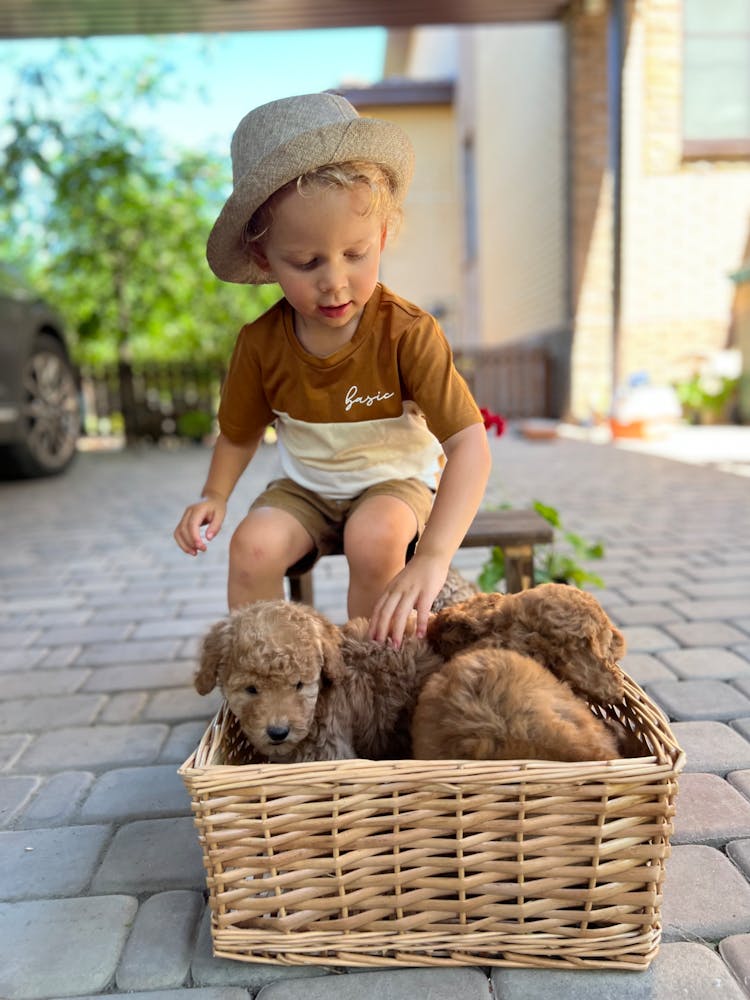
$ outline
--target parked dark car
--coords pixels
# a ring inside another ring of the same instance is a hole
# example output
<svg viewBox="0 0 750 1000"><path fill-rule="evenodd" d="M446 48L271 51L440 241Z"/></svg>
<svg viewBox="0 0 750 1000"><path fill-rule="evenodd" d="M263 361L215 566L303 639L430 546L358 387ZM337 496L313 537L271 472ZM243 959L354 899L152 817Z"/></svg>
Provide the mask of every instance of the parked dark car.
<svg viewBox="0 0 750 1000"><path fill-rule="evenodd" d="M22 285L7 272L0 269L0 474L3 478L44 476L62 472L74 458L80 427L80 401L75 371L70 361L62 322L49 306Z"/></svg>

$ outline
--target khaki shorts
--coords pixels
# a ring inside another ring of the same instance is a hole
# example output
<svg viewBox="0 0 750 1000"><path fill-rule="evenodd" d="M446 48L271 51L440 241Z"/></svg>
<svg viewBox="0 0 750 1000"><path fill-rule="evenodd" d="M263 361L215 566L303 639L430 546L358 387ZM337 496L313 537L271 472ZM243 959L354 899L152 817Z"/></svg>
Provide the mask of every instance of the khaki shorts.
<svg viewBox="0 0 750 1000"><path fill-rule="evenodd" d="M289 569L297 574L309 570L321 556L341 553L343 549L343 531L348 519L364 500L374 495L390 495L402 500L412 509L417 521L417 531L408 548L406 559L410 558L431 511L435 493L419 479L389 480L374 485L353 498L338 500L323 497L299 485L289 478L282 478L270 482L265 490L255 499L250 508L271 507L287 511L303 526L313 539L314 549Z"/></svg>

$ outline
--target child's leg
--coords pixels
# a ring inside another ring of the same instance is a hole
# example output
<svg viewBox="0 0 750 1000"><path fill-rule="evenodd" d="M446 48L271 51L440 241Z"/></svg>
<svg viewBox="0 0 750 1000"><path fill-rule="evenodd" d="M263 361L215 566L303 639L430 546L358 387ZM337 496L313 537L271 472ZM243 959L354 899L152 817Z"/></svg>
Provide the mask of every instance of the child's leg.
<svg viewBox="0 0 750 1000"><path fill-rule="evenodd" d="M283 580L286 570L310 552L314 546L313 538L297 519L286 510L270 507L258 507L252 509L238 526L231 540L229 556L228 602L230 611L257 600L284 598Z"/></svg>
<svg viewBox="0 0 750 1000"><path fill-rule="evenodd" d="M375 494L364 499L351 514L344 529L344 550L349 566L348 614L350 618L362 616L369 618L375 604L389 582L405 565L407 548L420 529L415 512L403 499L387 494Z"/></svg>

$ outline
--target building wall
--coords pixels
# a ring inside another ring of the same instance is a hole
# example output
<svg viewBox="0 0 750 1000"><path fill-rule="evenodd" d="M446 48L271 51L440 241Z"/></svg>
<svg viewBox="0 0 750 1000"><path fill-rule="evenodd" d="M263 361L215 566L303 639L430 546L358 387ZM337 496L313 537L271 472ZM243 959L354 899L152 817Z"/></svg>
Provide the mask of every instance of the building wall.
<svg viewBox="0 0 750 1000"><path fill-rule="evenodd" d="M404 207L404 216L399 232L389 240L381 264L381 280L397 293L421 306L437 317L450 340L456 343L461 327L461 225L454 111L451 105L390 105L384 106L372 105L360 109L363 115L385 118L398 124L409 134L415 149L415 173Z"/></svg>
<svg viewBox="0 0 750 1000"><path fill-rule="evenodd" d="M472 260L464 250L464 286L467 298L465 343L494 345L563 326L567 319L566 276L566 172L564 127L565 93L564 33L560 24L482 27L462 29L457 90L460 144L472 142L476 187L476 212L477 254ZM464 234L470 223L464 219Z"/></svg>
<svg viewBox="0 0 750 1000"><path fill-rule="evenodd" d="M427 25L408 32L408 42L406 47L402 47L400 55L400 64L386 63L386 71L396 75L408 75L409 79L427 81L437 79L455 79L457 75L457 64L458 42L462 29L449 25Z"/></svg>
<svg viewBox="0 0 750 1000"><path fill-rule="evenodd" d="M613 241L613 179L609 167L607 68L607 16L605 4L602 9L586 12L579 8L569 22L569 98L568 117L571 183L570 190L571 229L570 263L573 322L569 411L572 416L584 419L607 412L611 400L613 356L612 265Z"/></svg>
<svg viewBox="0 0 750 1000"><path fill-rule="evenodd" d="M746 258L750 220L750 164L745 160L687 160L682 153L682 32L680 0L628 0L623 92L622 261L620 326L616 359L613 344L612 283L612 176L608 160L607 55L607 11L588 13L578 4L570 21L571 82L570 113L572 160L572 261L574 318L571 411L578 419L609 411L613 372L616 366L622 383L637 372L646 372L654 382L672 382L690 373L697 360L729 345L735 290L728 277Z"/></svg>
<svg viewBox="0 0 750 1000"><path fill-rule="evenodd" d="M698 162L683 159L681 141L681 4L676 0L650 0L635 5L625 67L622 361L622 375L645 369L656 380L670 381L683 375L697 356L725 348L729 341L734 287L727 276L744 262L750 227L750 165L749 161L709 160Z"/></svg>
<svg viewBox="0 0 750 1000"><path fill-rule="evenodd" d="M727 276L747 259L750 234L750 161L709 159L698 162L683 158L681 128L682 82L681 0L626 0L626 44L623 89L623 130L620 324L613 309L615 238L608 71L610 4L574 0L564 22L533 26L501 25L442 29L430 37L416 28L405 49L401 72L410 76L410 57L423 80L455 60L455 132L443 131L445 142L454 142L451 183L457 184L456 245L450 240L441 281L457 296L455 343L492 346L571 324L569 416L583 420L609 413L616 373L621 382L643 370L655 381L672 381L684 375L696 357L722 349L729 343L735 289ZM472 142L476 181L477 254L467 256L466 190L462 150ZM423 257L436 261L436 233L421 245ZM404 278L415 265L410 256L416 241L402 257ZM444 148L429 166L447 161ZM403 122L411 132L413 108ZM460 285L451 280L451 267L460 275ZM454 30L455 46L450 46L447 31Z"/></svg>

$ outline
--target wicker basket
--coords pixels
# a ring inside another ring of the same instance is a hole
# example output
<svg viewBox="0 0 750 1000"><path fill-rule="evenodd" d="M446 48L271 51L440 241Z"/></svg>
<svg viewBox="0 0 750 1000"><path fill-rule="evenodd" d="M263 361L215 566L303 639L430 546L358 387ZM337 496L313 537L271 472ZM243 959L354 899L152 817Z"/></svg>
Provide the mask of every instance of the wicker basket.
<svg viewBox="0 0 750 1000"><path fill-rule="evenodd" d="M190 792L204 856L211 907L214 952L218 956L256 962L358 966L438 966L461 965L645 969L659 945L661 894L679 774L685 759L662 715L637 685L628 678L624 701L616 706L591 706L595 713L629 728L647 756L594 763L559 763L540 761L341 761L299 764L245 764L249 750L232 715L223 707L180 772Z"/></svg>

